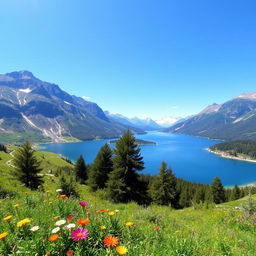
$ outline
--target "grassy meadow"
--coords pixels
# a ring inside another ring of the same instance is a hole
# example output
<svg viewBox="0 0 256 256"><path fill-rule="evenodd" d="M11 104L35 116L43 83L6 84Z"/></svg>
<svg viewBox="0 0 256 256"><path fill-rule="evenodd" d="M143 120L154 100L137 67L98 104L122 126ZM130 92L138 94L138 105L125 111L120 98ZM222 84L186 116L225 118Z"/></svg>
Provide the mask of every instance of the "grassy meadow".
<svg viewBox="0 0 256 256"><path fill-rule="evenodd" d="M59 167L71 165L58 155L45 152L37 152L37 158L41 159L45 184L39 191L31 191L20 185L12 176L11 155L0 151L0 190L2 197L0 201L0 256L15 255L62 256L69 255L92 256L97 255L102 256L113 255L148 256L170 256L175 255L179 256L208 255L216 256L221 255L235 255L239 256L256 255L255 242L255 216L243 211L240 206L247 198L219 205L200 205L180 210L173 210L169 207L157 206L143 207L134 203L124 204L113 204L106 200L101 199L101 192L91 193L86 185L77 185L80 197L79 199L65 197L58 189L59 180L54 174ZM9 191L12 197L5 197L4 191ZM15 150L14 146L9 150Z"/></svg>

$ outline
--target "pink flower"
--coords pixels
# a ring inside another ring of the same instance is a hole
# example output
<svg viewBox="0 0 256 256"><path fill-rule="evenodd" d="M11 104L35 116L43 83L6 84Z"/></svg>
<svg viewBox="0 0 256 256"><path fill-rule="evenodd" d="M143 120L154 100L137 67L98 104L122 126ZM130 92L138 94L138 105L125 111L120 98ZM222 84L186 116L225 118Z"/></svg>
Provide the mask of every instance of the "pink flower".
<svg viewBox="0 0 256 256"><path fill-rule="evenodd" d="M75 230L71 233L71 237L74 241L78 241L82 240L87 239L87 238L89 234L89 233L87 229L79 228Z"/></svg>
<svg viewBox="0 0 256 256"><path fill-rule="evenodd" d="M79 205L83 207L87 206L88 204L89 203L85 201L81 201L80 203L79 201Z"/></svg>

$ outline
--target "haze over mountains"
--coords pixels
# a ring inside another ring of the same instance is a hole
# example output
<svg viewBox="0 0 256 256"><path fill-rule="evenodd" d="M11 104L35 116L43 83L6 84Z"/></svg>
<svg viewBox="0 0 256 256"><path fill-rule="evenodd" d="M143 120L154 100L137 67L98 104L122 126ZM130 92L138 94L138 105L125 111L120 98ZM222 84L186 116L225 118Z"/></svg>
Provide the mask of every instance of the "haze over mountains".
<svg viewBox="0 0 256 256"><path fill-rule="evenodd" d="M116 122L108 118L103 111L97 104L87 101L82 98L71 95L60 89L58 85L42 81L37 78L29 71L20 71L9 73L4 75L0 75L0 133L20 133L18 134L26 133L39 134L44 137L50 138L53 141L66 141L67 138L74 137L81 140L100 138L118 137L129 128L136 133L143 133L143 130Z"/></svg>
<svg viewBox="0 0 256 256"><path fill-rule="evenodd" d="M214 103L206 108L198 114L191 117L165 130L166 132L181 133L195 136L208 137L214 139L221 139L228 140L245 138L250 139L256 139L256 92L242 94L222 104L218 104Z"/></svg>

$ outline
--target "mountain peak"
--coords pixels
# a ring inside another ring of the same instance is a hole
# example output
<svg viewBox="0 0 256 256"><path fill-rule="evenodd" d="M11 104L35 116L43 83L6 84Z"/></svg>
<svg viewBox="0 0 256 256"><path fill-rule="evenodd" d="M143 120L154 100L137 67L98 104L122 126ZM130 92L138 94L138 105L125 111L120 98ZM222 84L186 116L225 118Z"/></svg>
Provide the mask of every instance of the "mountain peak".
<svg viewBox="0 0 256 256"><path fill-rule="evenodd" d="M244 99L256 100L256 92L248 92L250 93L245 93L241 94L235 98Z"/></svg>
<svg viewBox="0 0 256 256"><path fill-rule="evenodd" d="M28 79L35 78L32 72L25 70L21 70L23 71L15 71L10 73L4 74L7 76L11 77L15 79Z"/></svg>

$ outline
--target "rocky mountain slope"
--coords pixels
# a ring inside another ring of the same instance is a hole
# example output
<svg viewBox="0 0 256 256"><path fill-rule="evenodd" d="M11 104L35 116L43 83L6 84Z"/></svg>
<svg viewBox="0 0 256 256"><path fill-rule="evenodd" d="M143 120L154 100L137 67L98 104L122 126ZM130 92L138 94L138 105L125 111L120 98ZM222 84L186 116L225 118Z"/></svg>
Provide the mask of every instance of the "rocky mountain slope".
<svg viewBox="0 0 256 256"><path fill-rule="evenodd" d="M190 118L171 127L165 130L168 132L180 133L192 135L197 136L207 137L215 139L221 139L228 140L244 138L251 139L256 139L256 92L242 94L222 104L214 104L209 106L198 114L193 116Z"/></svg>
<svg viewBox="0 0 256 256"><path fill-rule="evenodd" d="M60 89L58 85L42 81L37 78L29 71L19 71L0 75L0 133L5 134L19 134L21 137L23 133L39 134L40 136L49 138L53 141L65 141L70 138L76 138L81 140L116 137L122 134L127 128L127 126L109 119L97 104L87 101L82 98L71 95ZM135 132L142 132L139 129L131 128Z"/></svg>

